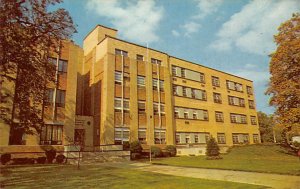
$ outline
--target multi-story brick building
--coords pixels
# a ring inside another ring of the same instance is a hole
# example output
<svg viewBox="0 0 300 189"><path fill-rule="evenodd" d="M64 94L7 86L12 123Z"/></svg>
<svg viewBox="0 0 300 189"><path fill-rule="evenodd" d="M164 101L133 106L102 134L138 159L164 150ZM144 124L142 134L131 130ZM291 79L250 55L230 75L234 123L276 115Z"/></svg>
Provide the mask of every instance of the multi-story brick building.
<svg viewBox="0 0 300 189"><path fill-rule="evenodd" d="M52 147L63 149L63 145L73 143L76 105L77 77L78 64L83 61L83 50L72 42L70 41L63 41L59 53L50 53L49 62L58 67L55 76L55 82L46 84L45 88L47 96L41 108L44 122L41 133L34 132L33 134L25 134L21 131L15 131L5 122L1 119L0 132L0 151L29 152L39 152L43 146L51 145ZM13 106L14 106L13 98L15 90L15 83L9 81L2 77L1 80L2 84L1 91L1 95L8 92L11 94L9 99L1 102L1 107L7 107L8 109L6 117L11 118L14 113L15 117L13 121L14 122L19 125L17 111L13 112L14 110Z"/></svg>
<svg viewBox="0 0 300 189"><path fill-rule="evenodd" d="M116 38L117 30L98 25L86 37L83 44L84 56L84 62L80 72L82 85L78 89L77 110L79 114L93 116L93 130L94 136L93 145L114 144L121 144L125 141L139 140L145 144L174 144L186 147L187 145L195 147L204 145L209 135L214 136L220 145L227 146L244 143L259 143L259 133L257 121L257 116L254 103L253 85L252 81L184 60L174 57L162 52Z"/></svg>
<svg viewBox="0 0 300 189"><path fill-rule="evenodd" d="M56 145L61 146L66 145L71 141L79 142L88 148L103 145L117 145L125 142L138 140L145 145L156 145L160 146L169 145L175 145L183 149L191 149L195 151L182 151L182 154L198 154L204 152L198 149L204 148L207 138L211 135L215 137L220 145L225 147L243 143L258 143L260 140L255 107L252 81L171 56L166 53L122 40L117 38L117 30L98 25L84 38L83 49L69 42L64 47L59 55L54 55L51 61L55 62L59 60L58 72L59 87L48 86L49 101L45 108L45 126L41 134L34 136L29 136L26 140L26 145ZM9 145L9 126L1 123L1 146Z"/></svg>

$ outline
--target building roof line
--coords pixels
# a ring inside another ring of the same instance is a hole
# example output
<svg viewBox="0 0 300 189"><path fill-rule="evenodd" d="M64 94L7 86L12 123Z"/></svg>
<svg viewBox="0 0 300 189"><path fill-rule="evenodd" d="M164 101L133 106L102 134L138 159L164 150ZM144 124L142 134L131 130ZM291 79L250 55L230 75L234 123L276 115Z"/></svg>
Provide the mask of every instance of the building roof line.
<svg viewBox="0 0 300 189"><path fill-rule="evenodd" d="M196 63L180 58L173 56L161 51L155 49L149 48L148 49L161 53L162 53L166 55L171 58L173 58L190 63L196 65L200 67L202 67L216 71L222 73L235 77L249 81L253 83L253 81L249 79L245 78L232 74L219 70L209 67L205 66L201 64ZM97 44L98 45L103 42L106 38L110 38L127 43L137 46L145 48L147 48L147 47L134 43L124 40L120 39L107 35L104 36L106 37Z"/></svg>
<svg viewBox="0 0 300 189"><path fill-rule="evenodd" d="M112 28L102 25L98 24L84 37L83 41L84 40L95 30L98 26L108 29L116 31L119 31L116 29Z"/></svg>

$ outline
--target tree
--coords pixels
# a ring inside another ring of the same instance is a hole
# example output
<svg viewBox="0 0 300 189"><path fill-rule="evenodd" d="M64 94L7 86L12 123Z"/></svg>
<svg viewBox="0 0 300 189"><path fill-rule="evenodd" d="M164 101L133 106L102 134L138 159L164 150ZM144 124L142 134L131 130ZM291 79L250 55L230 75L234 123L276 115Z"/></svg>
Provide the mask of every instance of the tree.
<svg viewBox="0 0 300 189"><path fill-rule="evenodd" d="M282 127L286 128L287 132L287 135L296 134L300 134L300 65L300 14L298 13L293 15L291 19L283 23L279 28L279 33L274 36L277 47L276 51L271 55L270 66L270 70L271 76L269 85L266 94L271 95L270 104L276 108L276 111L274 117L276 122Z"/></svg>
<svg viewBox="0 0 300 189"><path fill-rule="evenodd" d="M260 111L256 114L258 115L259 128L262 141L263 142L274 142L274 135L273 130L274 124L273 117L266 114Z"/></svg>
<svg viewBox="0 0 300 189"><path fill-rule="evenodd" d="M63 9L58 9L54 11L49 11L48 7L62 2L62 0L0 0L0 60L1 64L0 69L1 73L0 82L14 82L14 92L12 93L5 89L0 98L13 98L13 103L12 112L2 112L10 109L2 109L0 118L6 122L11 126L11 131L21 131L28 134L32 134L35 130L39 132L43 123L42 108L42 104L45 97L45 87L46 83L54 82L55 66L48 62L49 53L55 51L60 45L60 41L69 39L76 30L71 17L67 11ZM7 114L13 115L9 118ZM14 119L17 119L17 125Z"/></svg>
<svg viewBox="0 0 300 189"><path fill-rule="evenodd" d="M214 137L210 136L209 140L207 142L206 155L210 157L211 156L219 156L220 152L219 146L218 145Z"/></svg>

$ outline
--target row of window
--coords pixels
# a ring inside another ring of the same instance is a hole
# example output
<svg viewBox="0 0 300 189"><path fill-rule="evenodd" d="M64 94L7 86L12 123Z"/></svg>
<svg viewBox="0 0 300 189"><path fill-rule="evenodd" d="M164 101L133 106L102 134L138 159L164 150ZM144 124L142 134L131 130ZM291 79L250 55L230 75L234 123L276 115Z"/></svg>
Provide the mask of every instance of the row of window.
<svg viewBox="0 0 300 189"><path fill-rule="evenodd" d="M207 100L206 91L204 90L198 89L187 87L177 85L173 85L173 94L177 96L180 96L190 98L202 100Z"/></svg>
<svg viewBox="0 0 300 189"><path fill-rule="evenodd" d="M208 133L195 132L191 133L182 132L178 133L177 131L176 136L176 144L205 144L209 140L210 134ZM249 134L246 134L232 133L232 138L233 144L240 144L249 143ZM220 144L226 144L226 137L225 133L217 133L217 142ZM259 143L259 135L257 134L253 134L253 142L255 143Z"/></svg>
<svg viewBox="0 0 300 189"><path fill-rule="evenodd" d="M128 52L123 50L117 49L115 49L115 55L119 56L128 57ZM152 58L151 59L151 63L161 65L161 60L156 59ZM136 55L136 60L140 61L144 61L144 56L139 54Z"/></svg>
<svg viewBox="0 0 300 189"><path fill-rule="evenodd" d="M180 107L175 107L175 109L174 114L175 118L190 119L199 120L208 121L208 112L207 110L199 109L195 109Z"/></svg>
<svg viewBox="0 0 300 189"><path fill-rule="evenodd" d="M183 78L200 82L201 83L205 83L205 77L204 73L198 72L184 68L172 65L172 75L174 76ZM227 80L226 83L228 89L240 92L243 92L243 88L242 84L235 82ZM220 87L220 81L219 77L213 76L211 78L212 86L216 87ZM247 94L251 95L252 94L253 94L252 88L251 86L247 86Z"/></svg>
<svg viewBox="0 0 300 189"><path fill-rule="evenodd" d="M40 144L43 145L61 145L62 143L63 126L61 125L46 125L42 127L42 130L40 136Z"/></svg>

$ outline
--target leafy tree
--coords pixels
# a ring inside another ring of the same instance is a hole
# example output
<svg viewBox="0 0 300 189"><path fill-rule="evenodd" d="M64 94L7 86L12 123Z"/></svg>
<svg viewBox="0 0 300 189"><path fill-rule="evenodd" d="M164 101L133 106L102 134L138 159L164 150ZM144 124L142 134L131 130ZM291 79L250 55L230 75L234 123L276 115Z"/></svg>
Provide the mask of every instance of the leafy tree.
<svg viewBox="0 0 300 189"><path fill-rule="evenodd" d="M273 117L266 114L260 111L258 113L258 118L260 134L261 136L262 142L274 142L274 138L273 131L274 124Z"/></svg>
<svg viewBox="0 0 300 189"><path fill-rule="evenodd" d="M48 62L49 52L54 51L61 45L59 41L69 39L76 30L71 17L67 11L63 9L58 9L54 11L49 11L48 7L62 2L62 0L0 0L0 60L1 64L0 69L0 82L3 88L10 88L7 86L3 86L3 82L9 83L13 83L15 91L10 93L10 89L2 90L1 98L13 99L12 117L8 116L12 112L7 108L2 110L0 118L11 125L11 131L21 131L28 134L32 134L35 130L39 131L43 123L42 108L43 99L45 98L45 84L54 81L55 66ZM19 124L14 123L13 119L17 119Z"/></svg>
<svg viewBox="0 0 300 189"><path fill-rule="evenodd" d="M209 156L219 156L220 152L219 146L218 145L214 137L210 136L209 140L207 142L206 155Z"/></svg>
<svg viewBox="0 0 300 189"><path fill-rule="evenodd" d="M270 70L271 76L269 86L265 94L271 95L270 104L276 108L276 111L274 117L276 122L282 127L286 128L287 132L287 135L292 134L300 134L300 65L300 14L298 13L293 15L291 19L281 24L279 28L279 33L274 36L277 47L276 51L271 55L270 66Z"/></svg>

